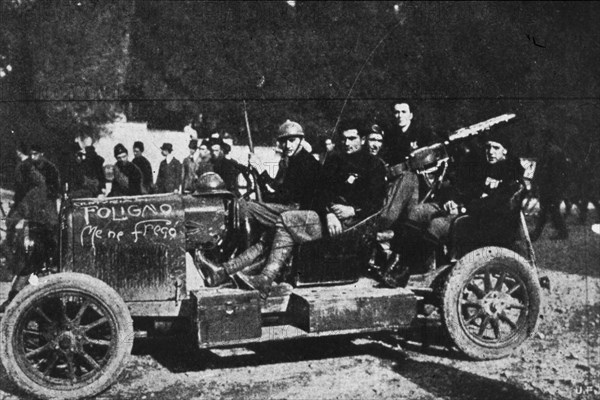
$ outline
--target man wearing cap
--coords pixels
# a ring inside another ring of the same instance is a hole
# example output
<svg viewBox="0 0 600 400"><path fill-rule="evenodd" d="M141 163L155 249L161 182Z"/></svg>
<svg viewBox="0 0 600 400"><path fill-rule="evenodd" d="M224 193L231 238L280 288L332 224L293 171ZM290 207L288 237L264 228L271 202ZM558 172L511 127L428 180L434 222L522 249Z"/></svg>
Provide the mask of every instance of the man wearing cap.
<svg viewBox="0 0 600 400"><path fill-rule="evenodd" d="M179 193L181 188L182 178L182 167L180 162L171 155L173 148L171 143L164 143L161 147L161 153L165 158L160 164L156 184L156 193Z"/></svg>
<svg viewBox="0 0 600 400"><path fill-rule="evenodd" d="M236 192L237 178L243 168L239 163L234 160L227 158L226 156L232 148L220 138L211 137L210 141L211 161L213 167L213 171L221 177L225 183L226 189L232 192Z"/></svg>
<svg viewBox="0 0 600 400"><path fill-rule="evenodd" d="M128 160L128 152L123 144L119 143L114 148L114 155L117 161L113 168L114 176L111 191L109 195L110 197L119 196L125 196L142 195L142 174L139 168L134 164Z"/></svg>
<svg viewBox="0 0 600 400"><path fill-rule="evenodd" d="M134 158L131 162L138 167L142 174L142 193L154 193L153 182L153 171L150 163L144 155L143 157L144 147L144 143L140 141L136 141L133 146L133 150Z"/></svg>
<svg viewBox="0 0 600 400"><path fill-rule="evenodd" d="M284 211L277 219L275 233L267 263L259 275L249 275L240 271L236 276L243 285L249 288L259 290L263 297L267 296L273 282L281 273L295 245L319 239L324 235L336 236L355 224L378 211L382 205L385 189L385 167L381 160L361 150L363 132L359 132L357 122L348 122L341 125L340 131L342 152L330 154L324 165L319 183L318 194L315 198L314 210Z"/></svg>
<svg viewBox="0 0 600 400"><path fill-rule="evenodd" d="M188 146L190 154L183 161L183 170L182 187L183 193L189 193L194 191L195 184L197 180L198 176L196 175L196 171L198 167L199 161L198 142L196 139L192 139Z"/></svg>
<svg viewBox="0 0 600 400"><path fill-rule="evenodd" d="M473 171L466 171L474 181L468 182L464 179L461 185L454 185L438 196L436 202L418 204L409 211L407 225L420 234L424 242L421 247L425 259L434 262L434 250L442 244L448 244L450 231L454 221L460 214L466 214L459 226L455 227L455 235L456 242L452 244L455 254L463 254L480 246L504 243L513 238L518 227L518 213L521 203L519 195L524 189L523 174L524 170L518 158L509 155L510 144L508 138L503 133L495 133L486 138L485 157L477 171L477 175L473 177ZM398 271L392 271L396 280L401 286L406 284L410 270L410 265L397 265Z"/></svg>
<svg viewBox="0 0 600 400"><path fill-rule="evenodd" d="M263 254L273 233L277 219L282 212L301 209L310 209L314 207L313 203L319 172L319 162L309 154L301 144L304 140L304 134L302 126L295 122L288 120L280 126L277 140L283 151L282 158L279 163L279 168L275 178L271 178L260 159L254 155L250 154L249 163L259 172L258 181L262 188L263 202L240 201L248 219L259 224L266 230L258 242L249 248L238 257L225 263L220 266L216 266L204 258L202 254L198 254L200 260L206 269L208 279L211 286L219 285L230 276L242 270Z"/></svg>

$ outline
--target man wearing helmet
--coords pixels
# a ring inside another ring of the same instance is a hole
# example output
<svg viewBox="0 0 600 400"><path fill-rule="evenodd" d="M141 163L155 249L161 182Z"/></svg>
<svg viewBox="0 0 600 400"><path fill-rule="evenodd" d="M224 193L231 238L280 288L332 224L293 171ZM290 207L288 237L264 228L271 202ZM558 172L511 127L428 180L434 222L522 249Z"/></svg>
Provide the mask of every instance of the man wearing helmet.
<svg viewBox="0 0 600 400"><path fill-rule="evenodd" d="M273 282L281 273L295 245L319 239L325 235L335 236L378 211L382 206L385 193L385 167L381 160L365 151L362 151L364 132L360 132L356 121L343 123L340 129L341 143L342 150L327 157L319 181L318 194L315 198L314 210L299 210L287 211L278 216L270 253L266 263L260 274L250 275L243 271L235 274L243 286L260 291L263 297L267 296Z"/></svg>
<svg viewBox="0 0 600 400"><path fill-rule="evenodd" d="M319 172L319 164L302 145L304 134L301 124L288 120L280 126L277 139L283 151L277 175L273 178L268 174L265 164L257 157L251 154L249 162L259 173L258 180L263 190L263 202L241 201L243 207L249 220L257 223L265 229L259 241L236 258L218 266L207 260L200 252L196 255L204 266L209 285L213 286L223 283L228 277L242 270L263 254L269 241L268 236L272 235L278 216L285 211L312 208L315 188Z"/></svg>

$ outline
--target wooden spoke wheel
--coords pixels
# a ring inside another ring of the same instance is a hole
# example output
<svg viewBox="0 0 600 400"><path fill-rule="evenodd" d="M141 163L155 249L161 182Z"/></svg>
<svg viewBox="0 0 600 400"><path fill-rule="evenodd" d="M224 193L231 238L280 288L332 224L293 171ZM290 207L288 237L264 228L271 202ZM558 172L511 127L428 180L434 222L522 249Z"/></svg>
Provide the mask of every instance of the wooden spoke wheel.
<svg viewBox="0 0 600 400"><path fill-rule="evenodd" d="M476 359L495 359L507 356L534 333L540 306L540 288L535 268L519 255L507 249L495 247L486 247L472 252L462 257L448 276L443 295L443 312L445 325L451 337L459 349L469 356Z"/></svg>
<svg viewBox="0 0 600 400"><path fill-rule="evenodd" d="M25 287L13 300L7 309L1 324L2 340L0 347L2 362L10 378L20 387L37 397L48 398L78 398L92 396L107 388L118 377L125 365L133 343L133 325L127 306L116 292L100 280L82 274L62 273L41 278L38 285Z"/></svg>

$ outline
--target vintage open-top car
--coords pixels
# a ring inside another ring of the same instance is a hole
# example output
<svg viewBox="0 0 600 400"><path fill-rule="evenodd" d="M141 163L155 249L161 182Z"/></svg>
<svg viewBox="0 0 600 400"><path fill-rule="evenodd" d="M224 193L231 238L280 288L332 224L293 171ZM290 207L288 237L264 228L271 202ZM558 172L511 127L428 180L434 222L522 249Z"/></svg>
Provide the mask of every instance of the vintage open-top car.
<svg viewBox="0 0 600 400"><path fill-rule="evenodd" d="M506 356L534 333L540 308L540 285L534 256L523 216L519 213L520 230L508 244L478 248L453 261L441 256L437 268L412 277L407 288L390 288L367 276L367 268L377 244L377 215L372 216L337 237L327 238L297 247L284 280L273 288L269 297L263 300L257 291L241 290L232 285L216 288L206 287L194 253L199 251L216 261L223 261L239 253L253 241L254 227L247 221L236 197L227 191L209 188L196 194L182 195L173 194L99 199L65 199L60 216L59 254L51 266L47 256L43 262L44 249L35 227L22 224L16 236L21 242L15 252L25 259L38 260L40 273L13 300L2 317L0 329L0 357L9 377L27 392L42 398L77 398L95 395L109 387L125 367L135 336L151 336L156 326L179 325L195 336L200 348L236 346L254 342L396 330L410 326L430 305L438 309L443 323L456 347L473 359L493 359Z"/></svg>

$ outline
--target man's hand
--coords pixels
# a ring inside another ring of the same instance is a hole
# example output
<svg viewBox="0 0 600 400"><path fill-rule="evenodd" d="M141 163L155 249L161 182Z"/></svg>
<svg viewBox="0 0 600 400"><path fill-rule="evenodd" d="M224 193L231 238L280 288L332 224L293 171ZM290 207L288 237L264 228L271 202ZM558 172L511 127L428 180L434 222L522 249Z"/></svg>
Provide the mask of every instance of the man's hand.
<svg viewBox="0 0 600 400"><path fill-rule="evenodd" d="M257 156L255 154L249 153L248 158L248 162L251 167L253 167L260 175L265 170L264 165L261 159Z"/></svg>
<svg viewBox="0 0 600 400"><path fill-rule="evenodd" d="M459 211L458 204L451 200L450 200L443 205L444 210L450 214L451 215L458 215Z"/></svg>
<svg viewBox="0 0 600 400"><path fill-rule="evenodd" d="M329 234L333 237L342 233L342 225L340 221L336 215L332 213L328 213L327 216L327 226Z"/></svg>
<svg viewBox="0 0 600 400"><path fill-rule="evenodd" d="M355 216L355 211L353 207L351 206L343 205L339 204L335 204L331 206L331 210L335 215L338 219L346 219Z"/></svg>

